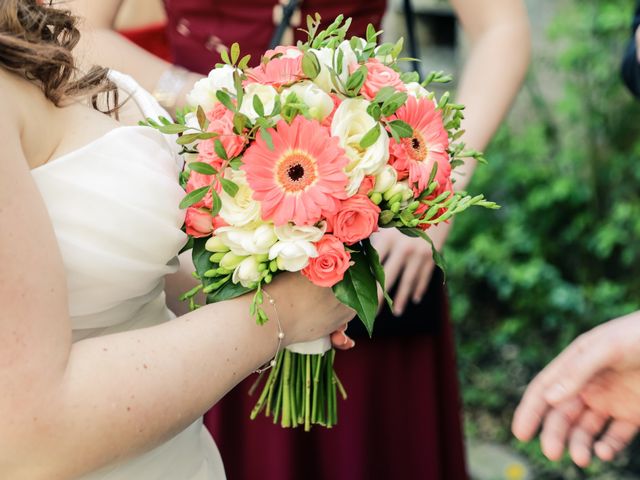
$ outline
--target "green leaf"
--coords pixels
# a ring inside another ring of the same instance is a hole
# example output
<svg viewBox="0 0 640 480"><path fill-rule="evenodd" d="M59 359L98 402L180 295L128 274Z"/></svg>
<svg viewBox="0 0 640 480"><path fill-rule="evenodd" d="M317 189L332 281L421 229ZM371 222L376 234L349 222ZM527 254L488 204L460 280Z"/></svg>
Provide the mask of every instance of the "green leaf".
<svg viewBox="0 0 640 480"><path fill-rule="evenodd" d="M218 172L214 167L209 164L202 162L193 162L188 164L189 168L194 171L206 175L214 175Z"/></svg>
<svg viewBox="0 0 640 480"><path fill-rule="evenodd" d="M315 79L320 72L321 68L320 63L316 55L312 51L308 51L304 53L302 60L302 69L305 75L311 79Z"/></svg>
<svg viewBox="0 0 640 480"><path fill-rule="evenodd" d="M416 72L403 72L400 77L403 82L406 83L419 82L420 78L418 73Z"/></svg>
<svg viewBox="0 0 640 480"><path fill-rule="evenodd" d="M393 310L393 301L386 291L385 271L380 261L379 255L376 249L375 249L368 238L362 241L371 270L374 275L377 282L382 289L384 297L390 309Z"/></svg>
<svg viewBox="0 0 640 480"><path fill-rule="evenodd" d="M246 54L248 55L244 55L238 64L238 68L245 70L248 66L251 56L250 54Z"/></svg>
<svg viewBox="0 0 640 480"><path fill-rule="evenodd" d="M406 103L408 96L405 92L395 92L392 96L385 101L382 106L382 113L386 116L390 116L394 114L398 108Z"/></svg>
<svg viewBox="0 0 640 480"><path fill-rule="evenodd" d="M225 107L234 112L236 111L236 107L233 103L229 94L226 92L222 90L218 90L217 92L216 90L216 97Z"/></svg>
<svg viewBox="0 0 640 480"><path fill-rule="evenodd" d="M216 216L218 215L221 209L222 203L221 199L217 192L213 189L211 189L212 197L212 204L211 215L215 217Z"/></svg>
<svg viewBox="0 0 640 480"><path fill-rule="evenodd" d="M267 145L270 150L274 150L274 146L272 137L270 133L267 128L263 127L260 127L260 133L262 138L263 138Z"/></svg>
<svg viewBox="0 0 640 480"><path fill-rule="evenodd" d="M187 145L192 143L198 140L205 140L213 138L219 135L214 132L207 132L203 133L194 133L184 134L175 141L180 145Z"/></svg>
<svg viewBox="0 0 640 480"><path fill-rule="evenodd" d="M186 195L182 200L179 205L180 209L185 209L193 205L203 199L207 193L211 186L206 186L198 189L194 190Z"/></svg>
<svg viewBox="0 0 640 480"><path fill-rule="evenodd" d="M240 113L236 113L233 118L234 129L236 134L240 134L239 135L243 133L245 128L250 122L249 118L245 115Z"/></svg>
<svg viewBox="0 0 640 480"><path fill-rule="evenodd" d="M263 117L265 116L264 106L261 100L258 95L254 95L253 98L253 107L258 116Z"/></svg>
<svg viewBox="0 0 640 480"><path fill-rule="evenodd" d="M222 185L223 190L231 197L235 197L239 190L239 188L237 184L230 180L225 178L221 178L220 180Z"/></svg>
<svg viewBox="0 0 640 480"><path fill-rule="evenodd" d="M240 166L242 165L242 161L241 157L235 157L235 158L229 161L229 166L234 170L239 170Z"/></svg>
<svg viewBox="0 0 640 480"><path fill-rule="evenodd" d="M402 227L397 229L402 233L410 237L421 238L427 241L431 245L434 262L442 271L446 280L446 265L445 260L441 253L437 251L434 245L432 240L423 230L416 228L408 228Z"/></svg>
<svg viewBox="0 0 640 480"><path fill-rule="evenodd" d="M374 99L374 102L379 103L383 103L393 96L396 92L396 91L393 87L387 86L382 88L377 92L377 93Z"/></svg>
<svg viewBox="0 0 640 480"><path fill-rule="evenodd" d="M228 160L228 157L226 152L222 143L219 139L215 139L214 142L214 150L216 154L220 159L224 160Z"/></svg>
<svg viewBox="0 0 640 480"><path fill-rule="evenodd" d="M236 298L245 294L253 290L245 287L240 284L235 284L230 280L219 289L207 295L206 300L207 304L230 300Z"/></svg>
<svg viewBox="0 0 640 480"><path fill-rule="evenodd" d="M337 54L335 58L335 64L334 66L337 74L341 76L344 66L344 52L340 47L337 51Z"/></svg>
<svg viewBox="0 0 640 480"><path fill-rule="evenodd" d="M207 119L206 115L202 106L198 105L196 113L197 118L199 126L201 130L206 130L207 124Z"/></svg>
<svg viewBox="0 0 640 480"><path fill-rule="evenodd" d="M367 75L367 71L366 67L362 64L356 71L352 73L347 81L345 88L350 92L357 94L366 80Z"/></svg>
<svg viewBox="0 0 640 480"><path fill-rule="evenodd" d="M238 43L234 42L231 46L230 53L231 53L231 57L230 59L232 64L235 65L239 58L240 54L240 48Z"/></svg>
<svg viewBox="0 0 640 480"><path fill-rule="evenodd" d="M372 335L378 306L376 280L370 269L369 263L365 255L361 252L355 252L351 254L351 259L354 263L345 273L343 280L334 286L333 289L337 299L344 304L355 310L361 320L369 333L370 337Z"/></svg>
<svg viewBox="0 0 640 480"><path fill-rule="evenodd" d="M410 138L414 135L413 129L410 125L405 122L401 120L392 120L388 125L392 131L393 131L401 138Z"/></svg>
<svg viewBox="0 0 640 480"><path fill-rule="evenodd" d="M365 149L369 147L374 144L378 139L380 135L381 131L380 125L377 122L362 138L359 143L361 148Z"/></svg>
<svg viewBox="0 0 640 480"><path fill-rule="evenodd" d="M238 109L241 106L244 98L244 90L242 84L242 79L240 73L236 70L233 72L234 86L236 93L236 104ZM237 111L232 109L233 112Z"/></svg>
<svg viewBox="0 0 640 480"><path fill-rule="evenodd" d="M172 124L170 125L163 125L156 127L161 133L168 134L177 134L182 133L190 129L191 128L185 125L176 124Z"/></svg>
<svg viewBox="0 0 640 480"><path fill-rule="evenodd" d="M222 60L225 64L230 65L231 63L228 53L226 49L221 49L220 54L220 56Z"/></svg>

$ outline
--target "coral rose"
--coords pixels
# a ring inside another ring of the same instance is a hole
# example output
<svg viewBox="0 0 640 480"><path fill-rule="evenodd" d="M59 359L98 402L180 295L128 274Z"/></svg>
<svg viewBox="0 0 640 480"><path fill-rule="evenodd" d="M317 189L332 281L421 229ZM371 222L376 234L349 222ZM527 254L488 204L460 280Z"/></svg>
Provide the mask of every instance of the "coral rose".
<svg viewBox="0 0 640 480"><path fill-rule="evenodd" d="M334 235L342 242L350 245L367 238L378 229L378 220L380 212L380 208L376 205L365 195L361 194L357 194L343 202L339 211L331 220Z"/></svg>
<svg viewBox="0 0 640 480"><path fill-rule="evenodd" d="M188 208L185 217L186 233L196 238L210 236L215 229L226 224L218 217L212 217L210 211L192 206Z"/></svg>
<svg viewBox="0 0 640 480"><path fill-rule="evenodd" d="M400 78L399 73L375 59L370 59L365 64L367 71L367 76L360 93L369 100L373 100L380 89L387 86L393 87L395 90L405 92L407 91L406 87ZM350 67L353 71L358 68L357 64Z"/></svg>
<svg viewBox="0 0 640 480"><path fill-rule="evenodd" d="M332 235L326 235L315 245L318 253L317 257L309 259L309 264L301 271L307 278L316 285L323 287L332 287L344 278L344 274L350 265L350 254L346 251L342 242Z"/></svg>

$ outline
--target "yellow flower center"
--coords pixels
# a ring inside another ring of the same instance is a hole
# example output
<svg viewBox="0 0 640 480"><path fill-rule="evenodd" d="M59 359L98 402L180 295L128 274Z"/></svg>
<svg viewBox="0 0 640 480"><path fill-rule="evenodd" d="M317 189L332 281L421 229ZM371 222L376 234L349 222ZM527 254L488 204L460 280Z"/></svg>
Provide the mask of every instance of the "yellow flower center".
<svg viewBox="0 0 640 480"><path fill-rule="evenodd" d="M412 160L420 162L424 161L428 155L428 149L420 132L414 129L414 135L409 138L403 138L402 141L405 147L405 148Z"/></svg>
<svg viewBox="0 0 640 480"><path fill-rule="evenodd" d="M299 150L289 150L279 159L276 165L276 174L277 182L282 189L288 193L294 193L305 190L310 186L314 184L318 177L316 162L314 158L307 153Z"/></svg>

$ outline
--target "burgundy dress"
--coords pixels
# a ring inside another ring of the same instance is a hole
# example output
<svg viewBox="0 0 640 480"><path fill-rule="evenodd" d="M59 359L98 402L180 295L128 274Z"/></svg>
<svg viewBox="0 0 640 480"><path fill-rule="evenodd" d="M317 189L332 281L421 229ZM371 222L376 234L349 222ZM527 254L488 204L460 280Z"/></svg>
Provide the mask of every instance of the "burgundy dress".
<svg viewBox="0 0 640 480"><path fill-rule="evenodd" d="M402 317L395 319L387 309L378 318L373 340L368 339L358 321L351 322L350 333L356 340L356 348L336 355L336 369L350 397L339 404L339 423L331 430L316 428L309 434L299 430L285 430L262 417L254 421L247 419L256 399L247 393L255 378L250 377L235 388L205 416L205 423L215 438L223 457L229 480L387 480L394 479L467 480L461 424L461 412L454 354L454 346L446 293L441 276L436 272L427 294L420 305L410 305ZM175 63L205 74L219 59L218 49L237 41L245 52L256 58L266 49L273 33L272 12L276 0L253 0L239 4L201 0L165 0L169 21L166 37ZM352 34L363 35L368 22L379 26L385 7L385 0L360 0L349 2L338 0L309 0L302 3L302 17L317 11L328 21L340 13L354 18Z"/></svg>

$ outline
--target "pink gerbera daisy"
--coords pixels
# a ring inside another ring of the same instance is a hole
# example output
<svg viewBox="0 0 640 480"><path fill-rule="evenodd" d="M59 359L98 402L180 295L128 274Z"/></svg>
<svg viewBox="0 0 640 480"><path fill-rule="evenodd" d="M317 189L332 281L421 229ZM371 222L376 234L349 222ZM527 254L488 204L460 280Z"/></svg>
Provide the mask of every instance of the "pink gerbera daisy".
<svg viewBox="0 0 640 480"><path fill-rule="evenodd" d="M432 100L427 98L417 99L413 96L409 96L406 104L400 107L392 119L399 119L410 125L415 132L411 138L402 138L399 143L392 140L390 143L391 163L398 172L400 177L408 177L411 184L416 184L419 192L426 189L434 164L438 165L437 173L435 179L440 185L444 185L449 180L451 173L448 151L448 136L443 124L441 113L436 108Z"/></svg>
<svg viewBox="0 0 640 480"><path fill-rule="evenodd" d="M297 82L305 77L302 68L302 55L294 58L288 57L280 57L270 60L266 63L261 64L257 67L250 69L246 71L247 79L247 83L258 83L272 86L277 88Z"/></svg>
<svg viewBox="0 0 640 480"><path fill-rule="evenodd" d="M242 169L246 172L247 180L254 193L253 198L261 203L263 219L272 221L277 225L283 225L290 221L298 225L313 225L324 216L333 216L339 209L341 200L346 198L346 187L349 181L343 169L349 162L344 151L338 144L338 138L330 136L328 130L315 121L299 116L289 125L282 119L274 129L269 129L273 142L274 150L270 149L260 134L255 141L244 153Z"/></svg>

